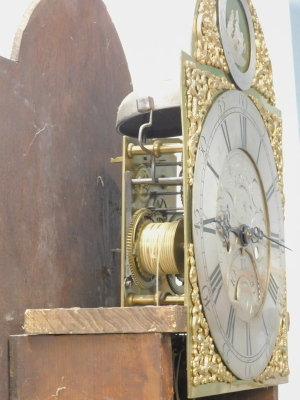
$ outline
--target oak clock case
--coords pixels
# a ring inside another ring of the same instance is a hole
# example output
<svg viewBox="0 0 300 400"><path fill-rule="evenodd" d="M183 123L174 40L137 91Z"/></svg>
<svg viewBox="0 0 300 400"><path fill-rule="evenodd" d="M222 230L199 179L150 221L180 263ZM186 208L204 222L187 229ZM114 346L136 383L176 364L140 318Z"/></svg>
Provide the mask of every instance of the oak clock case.
<svg viewBox="0 0 300 400"><path fill-rule="evenodd" d="M273 152L262 117L253 102L244 93L233 90L219 95L208 112L200 135L194 174L194 183L192 199L193 225L193 240L200 293L205 315L213 338L219 353L227 366L234 375L240 379L248 380L258 377L268 364L277 338L283 305L285 276L283 220L281 198Z"/></svg>

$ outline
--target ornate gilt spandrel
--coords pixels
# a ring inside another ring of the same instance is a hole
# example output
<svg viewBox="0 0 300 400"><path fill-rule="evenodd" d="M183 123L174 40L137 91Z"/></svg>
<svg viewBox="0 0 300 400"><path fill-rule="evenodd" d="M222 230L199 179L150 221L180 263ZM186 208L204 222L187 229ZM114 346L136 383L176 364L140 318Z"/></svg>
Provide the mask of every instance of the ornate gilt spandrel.
<svg viewBox="0 0 300 400"><path fill-rule="evenodd" d="M214 382L222 382L231 383L237 380L236 379L222 362L220 355L215 350L215 346L212 338L209 333L208 325L204 316L198 286L198 280L194 255L193 244L188 244L189 266L189 281L192 289L191 294L192 303L191 314L192 349L191 373L193 385L196 386Z"/></svg>
<svg viewBox="0 0 300 400"><path fill-rule="evenodd" d="M192 46L192 53L196 61L204 65L210 65L220 69L228 73L229 71L228 65L226 60L221 42L220 35L217 25L217 21L216 0L199 0L196 5L194 21L194 28Z"/></svg>
<svg viewBox="0 0 300 400"><path fill-rule="evenodd" d="M273 351L272 356L268 365L261 375L254 381L258 382L263 383L269 380L278 376L287 377L290 373L289 369L288 358L288 346L287 339L289 322L289 318L287 310L286 291L285 289L285 296L283 300L283 305L282 316L279 331L274 350Z"/></svg>
<svg viewBox="0 0 300 400"><path fill-rule="evenodd" d="M285 200L283 178L283 160L282 137L282 120L280 116L275 113L268 110L257 100L254 96L250 95L250 98L254 103L258 109L264 121L270 140L273 151L274 157L278 175L278 180L281 193L283 212L284 210Z"/></svg>
<svg viewBox="0 0 300 400"><path fill-rule="evenodd" d="M256 70L255 75L252 86L262 95L264 96L271 105L276 105L276 98L274 90L273 78L272 67L268 49L266 43L263 31L260 23L255 9L252 4L250 0L247 0L249 4L251 12L253 22L256 45Z"/></svg>
<svg viewBox="0 0 300 400"><path fill-rule="evenodd" d="M236 87L228 81L224 75L219 76L200 66L197 67L195 62L186 60L184 64L185 73L186 96L188 128L187 146L188 156L187 162L188 174L188 181L191 186L193 185L193 172L198 144L203 122L210 105L211 105L217 94L225 90L231 90Z"/></svg>

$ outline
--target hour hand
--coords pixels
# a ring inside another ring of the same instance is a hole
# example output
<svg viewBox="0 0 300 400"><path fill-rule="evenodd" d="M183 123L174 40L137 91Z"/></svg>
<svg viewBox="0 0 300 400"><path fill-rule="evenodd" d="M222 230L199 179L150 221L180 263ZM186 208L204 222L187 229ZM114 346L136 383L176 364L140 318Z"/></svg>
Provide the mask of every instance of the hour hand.
<svg viewBox="0 0 300 400"><path fill-rule="evenodd" d="M224 238L225 242L228 242L229 238L229 231L230 227L229 223L228 218L227 216L223 216L225 217L221 219L217 219L213 218L212 221L219 225L220 229L221 229L223 238Z"/></svg>

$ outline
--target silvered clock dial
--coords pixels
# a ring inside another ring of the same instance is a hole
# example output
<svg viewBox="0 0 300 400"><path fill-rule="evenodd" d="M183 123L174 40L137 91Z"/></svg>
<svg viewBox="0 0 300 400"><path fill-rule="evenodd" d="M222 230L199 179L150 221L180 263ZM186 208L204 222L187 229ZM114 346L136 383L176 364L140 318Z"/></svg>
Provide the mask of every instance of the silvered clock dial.
<svg viewBox="0 0 300 400"><path fill-rule="evenodd" d="M232 78L238 87L243 90L246 90L250 88L255 73L256 59L256 53L255 38L253 24L248 2L245 0L219 0L218 2L219 28L224 52Z"/></svg>
<svg viewBox="0 0 300 400"><path fill-rule="evenodd" d="M244 93L234 90L222 93L212 105L205 119L199 142L194 174L193 204L193 238L200 293L204 310L217 350L232 373L240 379L253 379L259 376L268 364L277 338L282 311L285 276L283 219L281 197L273 152L265 126L260 114L253 102Z"/></svg>

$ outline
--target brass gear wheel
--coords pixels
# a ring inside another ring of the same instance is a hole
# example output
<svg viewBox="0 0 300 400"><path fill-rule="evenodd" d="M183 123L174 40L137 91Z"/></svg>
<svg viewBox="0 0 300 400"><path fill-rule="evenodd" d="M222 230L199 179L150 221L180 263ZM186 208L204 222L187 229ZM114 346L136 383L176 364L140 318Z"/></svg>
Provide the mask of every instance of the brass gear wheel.
<svg viewBox="0 0 300 400"><path fill-rule="evenodd" d="M134 189L138 199L143 203L147 203L149 199L150 195L150 185L148 184L143 183L139 184L135 184ZM150 178L150 176L146 167L143 163L137 168L136 174L136 178L139 179Z"/></svg>
<svg viewBox="0 0 300 400"><path fill-rule="evenodd" d="M139 235L143 227L149 223L154 222L152 218L152 212L146 208L142 208L135 212L130 223L130 224L126 240L126 248L127 258L131 273L132 278L135 284L142 289L150 289L155 283L156 277L141 270L139 266L137 250L138 246L137 246L139 239Z"/></svg>

